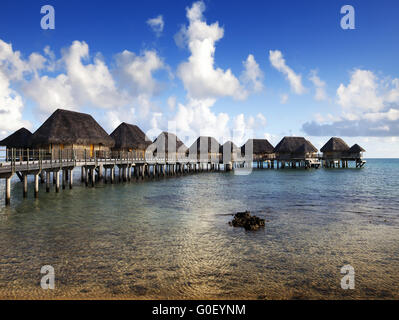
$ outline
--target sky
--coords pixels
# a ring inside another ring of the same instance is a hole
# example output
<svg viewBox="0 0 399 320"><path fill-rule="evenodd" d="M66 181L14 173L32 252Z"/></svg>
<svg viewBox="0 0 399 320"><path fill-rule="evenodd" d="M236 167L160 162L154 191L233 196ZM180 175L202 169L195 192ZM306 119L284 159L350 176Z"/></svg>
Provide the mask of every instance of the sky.
<svg viewBox="0 0 399 320"><path fill-rule="evenodd" d="M283 136L306 136L319 150L331 136L340 136L350 145L358 143L367 150L366 157L399 157L399 2L392 0L327 0L238 1L234 0L174 1L128 1L2 0L0 6L0 139L23 127L35 131L48 116L58 108L90 113L109 134L122 122L138 124L152 139L162 131L175 132L188 146L200 135L212 135L222 143L230 139L240 146L249 138L267 138L275 146ZM49 12L40 13L43 5L50 5L55 9L54 29L42 29L41 20ZM354 29L343 29L340 21L348 12L340 13L343 5L351 5L354 10Z"/></svg>

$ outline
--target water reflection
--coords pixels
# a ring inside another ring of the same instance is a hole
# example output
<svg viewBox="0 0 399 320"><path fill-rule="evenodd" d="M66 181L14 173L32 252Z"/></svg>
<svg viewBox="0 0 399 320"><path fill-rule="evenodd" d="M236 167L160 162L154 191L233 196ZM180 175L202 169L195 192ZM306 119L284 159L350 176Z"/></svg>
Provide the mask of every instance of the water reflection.
<svg viewBox="0 0 399 320"><path fill-rule="evenodd" d="M249 176L237 176L227 173L207 173L143 183L109 185L87 188L77 185L71 190L47 194L42 189L38 200L20 198L19 184L13 186L15 190L11 208L0 207L0 296L11 298L19 297L38 298L111 298L259 298L398 298L399 270L398 257L394 254L399 251L398 215L398 161L370 160L364 170L256 170ZM265 229L257 232L248 232L228 226L229 214L248 209L267 220ZM340 268L345 264L350 264L356 269L356 291L345 291L340 288ZM53 265L56 276L56 289L50 292L40 289L40 267L46 264Z"/></svg>

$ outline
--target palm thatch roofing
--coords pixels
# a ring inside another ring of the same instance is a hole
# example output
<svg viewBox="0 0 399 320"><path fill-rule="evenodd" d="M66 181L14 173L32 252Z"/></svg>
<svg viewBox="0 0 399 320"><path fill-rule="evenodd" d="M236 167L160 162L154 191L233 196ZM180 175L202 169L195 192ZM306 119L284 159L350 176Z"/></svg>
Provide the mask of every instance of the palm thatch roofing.
<svg viewBox="0 0 399 320"><path fill-rule="evenodd" d="M114 139L115 143L114 149L126 149L145 150L148 146L152 144L152 142L138 126L130 124L123 122L109 135Z"/></svg>
<svg viewBox="0 0 399 320"><path fill-rule="evenodd" d="M278 143L274 149L274 152L279 153L308 153L317 152L318 150L314 145L303 137L294 137L288 136L290 137L285 137Z"/></svg>
<svg viewBox="0 0 399 320"><path fill-rule="evenodd" d="M251 143L252 141L253 149L253 154L257 155L266 154L270 154L274 153L274 148L270 142L266 139L249 139L241 148L241 153L244 154L245 152L245 146Z"/></svg>
<svg viewBox="0 0 399 320"><path fill-rule="evenodd" d="M203 151L207 150L208 153L219 153L221 145L220 144L214 137L205 136L201 136L197 138L197 139L190 147L190 152L195 152L199 153ZM206 147L207 144L207 149Z"/></svg>
<svg viewBox="0 0 399 320"><path fill-rule="evenodd" d="M327 152L345 152L349 150L350 149L349 147L343 139L337 137L333 137L319 150L324 153Z"/></svg>
<svg viewBox="0 0 399 320"><path fill-rule="evenodd" d="M31 138L31 146L40 146L52 144L56 144L101 145L109 147L113 147L115 143L113 139L107 133L94 119L91 115L62 109L57 109L36 131Z"/></svg>
<svg viewBox="0 0 399 320"><path fill-rule="evenodd" d="M169 139L171 140L171 144L175 143L175 150L170 150L170 151L180 153L184 153L189 149L185 145L175 134L167 132L162 132L154 141L153 143L158 145L157 146L154 151L154 153L157 153L157 149L159 142L162 146L161 151L168 153L169 152Z"/></svg>
<svg viewBox="0 0 399 320"><path fill-rule="evenodd" d="M28 129L24 128L20 128L20 129L16 131L12 134L4 139L0 141L0 146L5 146L8 148L28 148L32 134Z"/></svg>
<svg viewBox="0 0 399 320"><path fill-rule="evenodd" d="M360 146L358 144L354 144L349 150L350 153L357 153L364 152L367 150L365 150Z"/></svg>
<svg viewBox="0 0 399 320"><path fill-rule="evenodd" d="M230 150L231 153L236 153L240 152L240 148L235 144L231 141L227 141L227 142L220 146L219 151L221 153L223 153L223 151L226 147L227 150Z"/></svg>

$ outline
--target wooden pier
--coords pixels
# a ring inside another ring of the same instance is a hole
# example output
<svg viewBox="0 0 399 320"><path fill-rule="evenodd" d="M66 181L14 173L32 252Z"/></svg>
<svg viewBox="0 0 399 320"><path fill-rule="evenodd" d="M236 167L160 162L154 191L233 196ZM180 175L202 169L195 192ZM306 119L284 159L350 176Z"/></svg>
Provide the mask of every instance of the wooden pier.
<svg viewBox="0 0 399 320"><path fill-rule="evenodd" d="M38 198L39 190L39 184L45 184L46 192L50 192L52 183L57 194L61 189L73 189L73 169L80 167L81 173L81 182L88 186L94 187L97 182L101 181L105 183L116 183L116 171L118 175L118 182L124 182L148 178L155 178L210 171L231 170L235 168L245 166L245 159L235 159L221 167L223 161L222 157L216 159L176 159L153 157L151 153L144 156L133 151L127 152L97 151L90 157L90 150L60 150L57 157L47 151L41 150L17 149L5 149L0 151L6 154L4 160L0 164L0 179L5 179L6 184L5 193L5 203L9 206L11 199L11 178L16 174L23 184L23 198L28 196L28 176L34 176L34 196Z"/></svg>
<svg viewBox="0 0 399 320"><path fill-rule="evenodd" d="M230 171L239 168L277 169L292 168L318 168L322 164L329 169L332 165L330 161L326 161L321 154L309 159L278 159L273 155L254 155L243 157L242 155L218 156L210 155L206 158L201 157L178 159L174 154L174 158L160 157L154 157L152 152L132 152L97 151L93 153L88 150L59 150L58 156L45 150L15 149L2 149L0 155L5 154L4 161L0 161L0 179L5 179L5 202L8 206L11 201L11 179L16 174L23 184L23 198L28 196L28 176L34 176L34 197L38 197L40 184L45 184L46 192L50 192L52 188L58 193L60 189L73 188L73 172L74 168L80 168L80 180L88 187L94 187L97 182L109 183L124 182L172 176L211 171ZM364 160L357 158L351 159L347 158L342 163L342 168L348 167L348 161L356 161L356 168L360 168L365 164Z"/></svg>

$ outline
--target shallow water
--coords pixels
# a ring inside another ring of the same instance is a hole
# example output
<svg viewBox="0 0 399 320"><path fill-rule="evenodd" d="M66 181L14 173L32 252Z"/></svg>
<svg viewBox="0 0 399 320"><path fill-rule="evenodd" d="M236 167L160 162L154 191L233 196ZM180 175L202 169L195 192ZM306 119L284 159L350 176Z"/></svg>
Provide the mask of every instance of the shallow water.
<svg viewBox="0 0 399 320"><path fill-rule="evenodd" d="M399 160L384 160L370 159L363 169L318 169L254 170L251 175L241 176L230 173L206 173L111 185L98 184L95 188L87 188L81 185L76 171L74 188L46 194L42 184L38 200L33 199L33 187L30 182L28 199L22 199L22 185L15 180L12 186L12 206L4 207L4 180L0 184L0 297L5 298L210 298L281 299L304 298L361 298L398 299L399 267ZM228 226L234 212L247 210L267 220L264 230L253 232ZM40 267L51 264L55 270L55 290L43 290L40 286ZM341 279L340 268L348 263L355 268L355 290L343 290L340 285Z"/></svg>

